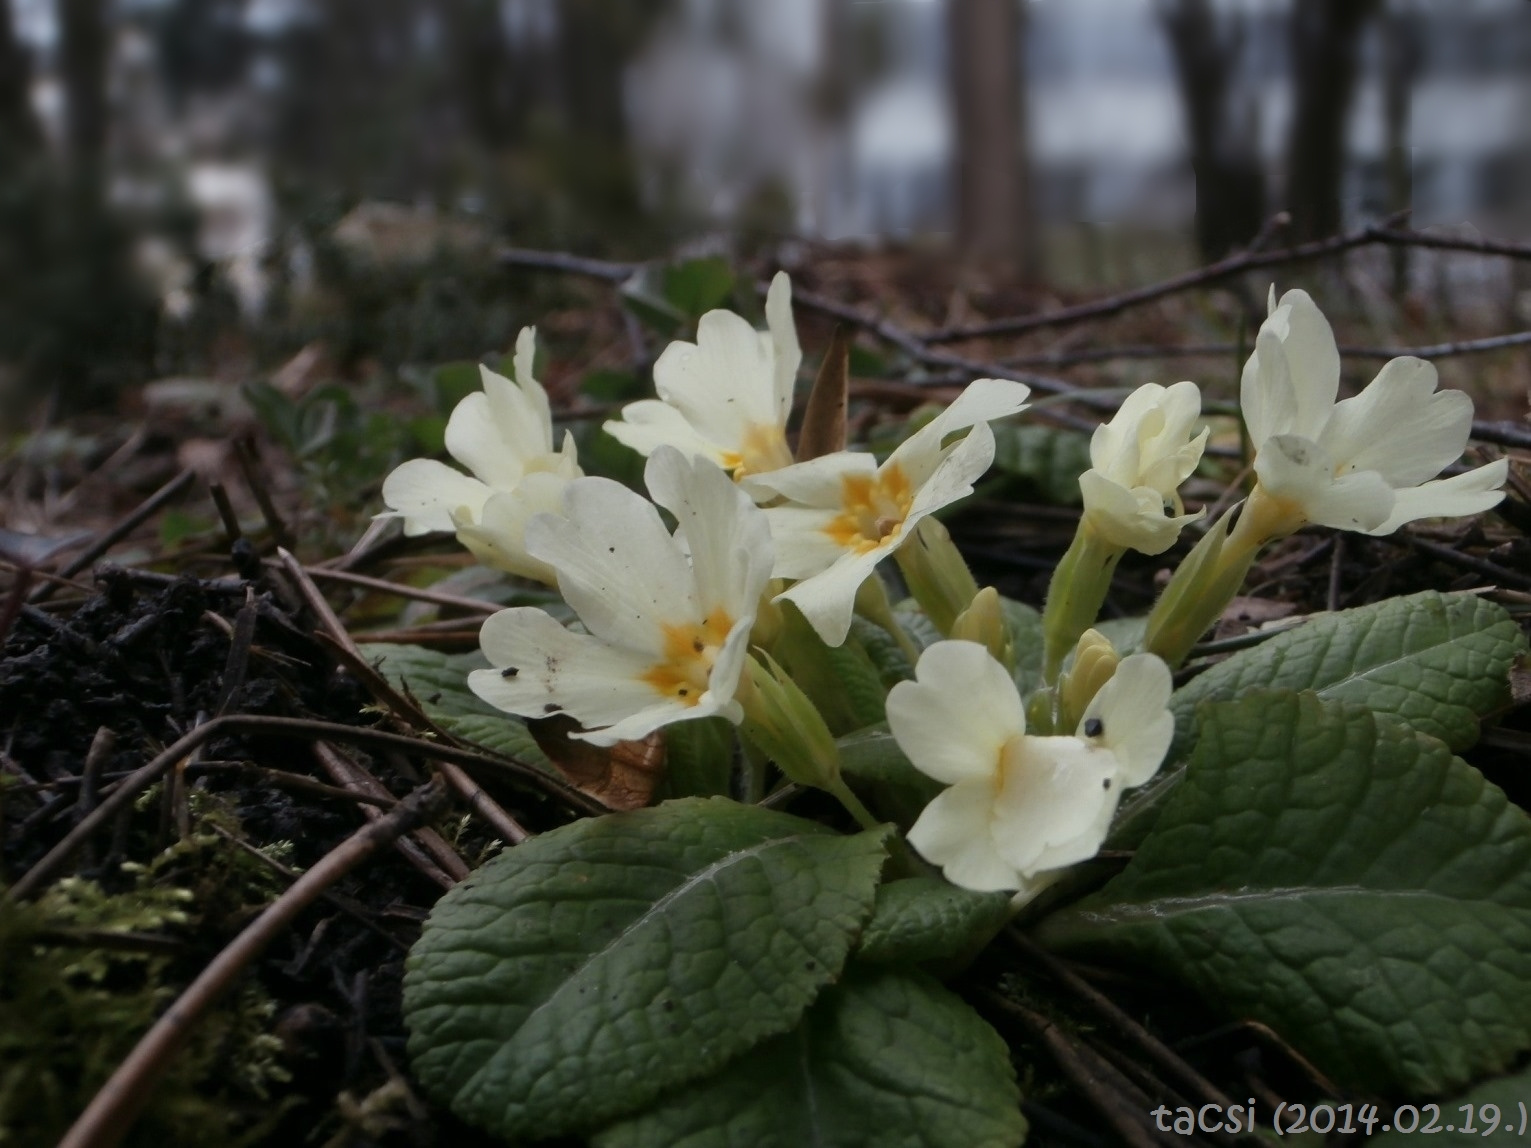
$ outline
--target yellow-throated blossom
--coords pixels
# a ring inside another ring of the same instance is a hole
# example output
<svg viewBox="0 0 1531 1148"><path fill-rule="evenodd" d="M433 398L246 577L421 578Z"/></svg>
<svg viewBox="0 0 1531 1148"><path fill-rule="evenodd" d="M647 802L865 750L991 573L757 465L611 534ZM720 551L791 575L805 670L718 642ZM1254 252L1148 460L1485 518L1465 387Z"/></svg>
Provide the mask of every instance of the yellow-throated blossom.
<svg viewBox="0 0 1531 1148"><path fill-rule="evenodd" d="M1184 380L1169 387L1148 383L1133 391L1110 421L1097 427L1090 443L1091 468L1082 474L1079 481L1084 503L1084 518L1092 529L1111 545L1154 555L1171 547L1183 526L1201 516L1184 514L1178 488L1200 461L1209 431L1206 427L1193 437L1194 424L1200 420L1200 394L1195 384Z"/></svg>
<svg viewBox="0 0 1531 1148"><path fill-rule="evenodd" d="M618 440L647 456L663 444L709 459L737 478L790 466L793 460L785 431L801 354L792 315L790 280L780 271L771 282L766 301L767 332L756 331L741 317L724 309L708 312L698 321L697 342L673 341L659 357L652 370L658 399L635 402L624 407L621 420L605 423L605 430Z"/></svg>
<svg viewBox="0 0 1531 1148"><path fill-rule="evenodd" d="M1267 524L1262 532L1273 537L1310 523L1384 536L1413 519L1469 515L1489 509L1500 501L1509 463L1503 459L1447 479L1431 479L1463 453L1471 430L1472 400L1460 391L1438 391L1434 366L1411 355L1390 360L1360 395L1336 402L1341 362L1330 325L1306 291L1290 290L1278 302L1272 287L1269 312L1241 378L1241 406L1256 452L1255 469L1259 484L1248 509Z"/></svg>
<svg viewBox="0 0 1531 1148"><path fill-rule="evenodd" d="M383 498L390 511L378 517L401 517L407 536L436 531L455 531L459 540L485 564L543 582L554 581L553 569L526 553L526 527L533 514L558 511L567 483L581 474L572 436L566 431L561 448L555 452L550 409L546 393L533 375L535 330L521 330L513 358L515 382L481 366L483 390L467 395L453 410L444 435L448 453L472 473L466 475L436 460L415 459L398 466L383 482Z"/></svg>
<svg viewBox="0 0 1531 1148"><path fill-rule="evenodd" d="M832 646L842 644L849 629L858 589L880 561L904 543L922 518L972 492L973 484L991 465L996 445L987 421L1022 411L1030 388L1008 380L980 379L971 384L947 409L897 447L880 467L870 453L841 451L750 479L745 484L757 498L779 496L787 501L766 508L776 549L775 576L799 580L779 597L794 602L823 640ZM943 446L946 436L972 428L960 442Z"/></svg>
<svg viewBox="0 0 1531 1148"><path fill-rule="evenodd" d="M895 684L886 704L890 728L901 749L919 770L949 786L925 808L908 834L911 845L956 885L979 891L1016 890L1020 901L1035 895L1064 868L1094 856L1103 841L1123 790L1145 783L1158 769L1173 736L1173 717L1167 708L1171 690L1171 673L1160 659L1143 653L1123 659L1086 708L1073 736L1027 736L1023 705L1011 675L977 643L944 640L927 648L916 666L916 681Z"/></svg>
<svg viewBox="0 0 1531 1148"><path fill-rule="evenodd" d="M719 715L738 723L743 711L734 697L745 662L750 631L773 559L768 523L746 495L714 463L662 446L651 456L644 475L653 501L671 512L679 524L672 537L653 504L619 484L602 478L579 478L566 486L562 515L538 514L527 527L528 552L554 569L558 587L589 633L571 632L541 609L513 607L490 616L481 629L481 646L494 669L473 671L467 680L474 693L496 707L530 718L565 711L586 728L578 736L601 746L643 737L669 722Z"/></svg>

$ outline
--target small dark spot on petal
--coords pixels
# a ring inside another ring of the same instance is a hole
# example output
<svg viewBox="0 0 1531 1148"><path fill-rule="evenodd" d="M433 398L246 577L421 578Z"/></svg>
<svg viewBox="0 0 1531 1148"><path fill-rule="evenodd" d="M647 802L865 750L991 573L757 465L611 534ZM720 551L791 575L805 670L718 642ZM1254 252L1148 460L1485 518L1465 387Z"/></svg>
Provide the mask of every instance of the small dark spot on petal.
<svg viewBox="0 0 1531 1148"><path fill-rule="evenodd" d="M608 552L614 554L616 550L615 546L608 547Z"/></svg>
<svg viewBox="0 0 1531 1148"><path fill-rule="evenodd" d="M544 705L543 710L544 713L552 713L562 711L563 707L557 703L549 702Z"/></svg>
<svg viewBox="0 0 1531 1148"><path fill-rule="evenodd" d="M1103 789L1108 791L1111 787L1111 783L1110 779L1103 779Z"/></svg>
<svg viewBox="0 0 1531 1148"><path fill-rule="evenodd" d="M702 653L705 647L703 641L698 638L693 640L692 644L694 652L698 653Z"/></svg>
<svg viewBox="0 0 1531 1148"><path fill-rule="evenodd" d="M1084 725L1084 731L1087 737L1099 737L1103 732L1103 721L1097 717L1087 719Z"/></svg>
<svg viewBox="0 0 1531 1148"><path fill-rule="evenodd" d="M515 678L519 672L519 668L513 666L502 669L501 674L502 678Z"/></svg>
<svg viewBox="0 0 1531 1148"><path fill-rule="evenodd" d="M678 696L683 697L688 696L689 692L688 688L684 687L678 688Z"/></svg>

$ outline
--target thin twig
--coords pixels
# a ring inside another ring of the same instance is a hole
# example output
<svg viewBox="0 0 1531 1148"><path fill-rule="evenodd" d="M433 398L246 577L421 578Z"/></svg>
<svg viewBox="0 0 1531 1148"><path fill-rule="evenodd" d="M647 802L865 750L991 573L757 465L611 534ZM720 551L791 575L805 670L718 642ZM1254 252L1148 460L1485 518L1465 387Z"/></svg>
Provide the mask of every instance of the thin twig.
<svg viewBox="0 0 1531 1148"><path fill-rule="evenodd" d="M394 841L393 845L425 875L444 889L449 889L468 875L470 868L434 828L423 826ZM376 799L392 796L383 784L359 763L350 759L325 742L319 740L312 747L315 758L336 783L347 790L355 790ZM376 820L383 815L373 804L361 805L362 814L369 820Z"/></svg>
<svg viewBox="0 0 1531 1148"><path fill-rule="evenodd" d="M1226 1108L1232 1101L1183 1059L1113 1002L1017 928L1007 927L1007 935L1029 960L1038 965L1089 1008L1130 1040L1157 1065L1206 1102L1215 1103Z"/></svg>
<svg viewBox="0 0 1531 1148"><path fill-rule="evenodd" d="M1001 362L1008 366L1057 368L1081 364L1124 359L1218 358L1239 353L1242 348L1234 342L1174 345L1154 344L1126 344L1102 347L1090 347L1069 351L1026 353L1003 358ZM1382 359L1387 360L1407 356L1435 359L1489 352L1531 344L1531 330L1501 335L1418 346L1383 347L1341 346L1338 351L1342 357Z"/></svg>
<svg viewBox="0 0 1531 1148"><path fill-rule="evenodd" d="M383 846L428 820L444 799L439 786L433 781L410 795L393 811L359 830L327 854L263 912L191 984L154 1025L112 1075L60 1142L60 1148L114 1148L122 1139L149 1098L153 1088L197 1023L245 968L324 891Z"/></svg>
<svg viewBox="0 0 1531 1148"><path fill-rule="evenodd" d="M612 262L559 252L551 252L510 247L498 249L495 257L503 265L558 271L614 282L625 280L642 268L642 264Z"/></svg>
<svg viewBox="0 0 1531 1148"><path fill-rule="evenodd" d="M567 808L585 815L600 815L611 811L597 800L538 767L510 758L434 744L418 738L378 730L310 719L241 714L217 717L195 728L119 783L112 793L2 895L22 901L53 878L83 842L157 780L171 766L209 739L227 734L243 734L313 741L320 739L400 751L467 766L474 766L506 775L563 803Z"/></svg>
<svg viewBox="0 0 1531 1148"><path fill-rule="evenodd" d="M278 510L260 469L260 460L253 437L246 434L234 442L236 459L247 486L254 497L274 540L281 546L290 548L293 544L292 537L283 517Z"/></svg>
<svg viewBox="0 0 1531 1148"><path fill-rule="evenodd" d="M1531 578L1493 562L1463 553L1454 548L1431 542L1414 534L1405 534L1408 543L1417 549L1441 561L1490 578L1500 584L1523 589L1531 589Z"/></svg>
<svg viewBox="0 0 1531 1148"><path fill-rule="evenodd" d="M166 504L184 491L196 479L196 471L187 468L157 490L125 517L108 530L98 539L60 569L59 577L70 578L94 562ZM32 602L39 602L50 596L57 583L49 582L36 588L28 599Z"/></svg>
<svg viewBox="0 0 1531 1148"><path fill-rule="evenodd" d="M1063 1032L1055 1022L996 993L984 992L983 999L1021 1024L1033 1038L1045 1048L1074 1086L1090 1100L1129 1148L1157 1148L1156 1138L1145 1124L1146 1114L1135 1111L1101 1077L1099 1057Z"/></svg>
<svg viewBox="0 0 1531 1148"><path fill-rule="evenodd" d="M483 615L492 614L504 608L500 605L480 600L397 583L378 578L332 569L310 566L303 569L310 577L343 583L415 600L462 609Z"/></svg>

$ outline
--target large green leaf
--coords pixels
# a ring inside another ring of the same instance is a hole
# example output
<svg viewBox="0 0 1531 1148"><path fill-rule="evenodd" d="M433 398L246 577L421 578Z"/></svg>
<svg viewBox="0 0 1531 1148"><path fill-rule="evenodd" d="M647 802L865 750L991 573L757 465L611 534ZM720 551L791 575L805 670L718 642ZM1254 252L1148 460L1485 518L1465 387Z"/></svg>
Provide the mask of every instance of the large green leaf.
<svg viewBox="0 0 1531 1148"><path fill-rule="evenodd" d="M879 815L906 827L910 826L925 807L946 786L916 769L899 746L884 722L837 739L842 771L858 791L865 795Z"/></svg>
<svg viewBox="0 0 1531 1148"><path fill-rule="evenodd" d="M1395 1095L1441 1092L1506 1067L1531 1044L1531 819L1443 744L1359 707L1324 702L1312 694L1266 693L1205 708L1199 744L1182 780L1128 867L1099 893L1043 923L1042 938L1055 947L1115 955L1187 980L1230 1015L1265 1021L1337 1080Z"/></svg>
<svg viewBox="0 0 1531 1148"><path fill-rule="evenodd" d="M879 833L841 837L812 822L724 800L685 799L649 809L576 822L501 853L439 901L408 961L403 996L413 1061L421 1082L461 1116L507 1138L554 1135L596 1128L641 1109L669 1088L711 1074L764 1039L790 1030L825 984L835 980L870 909L885 851Z"/></svg>
<svg viewBox="0 0 1531 1148"><path fill-rule="evenodd" d="M1092 466L1089 451L1090 437L1079 432L1035 423L1003 423L992 426L996 445L994 462L995 468L1024 480L1047 502L1065 505L1078 505L1082 500L1079 485L1079 475Z"/></svg>
<svg viewBox="0 0 1531 1148"><path fill-rule="evenodd" d="M536 743L522 719L492 707L467 689L468 672L489 666L481 652L452 655L418 646L379 643L366 646L367 656L394 687L411 693L429 718L450 733L491 750L556 773L554 766Z"/></svg>
<svg viewBox="0 0 1531 1148"><path fill-rule="evenodd" d="M1396 715L1414 728L1440 739L1457 752L1476 742L1479 718L1509 701L1508 670L1526 645L1518 626L1502 607L1471 595L1445 595L1431 591L1321 617L1226 659L1175 693L1172 703L1177 723L1176 754L1185 752L1193 739L1195 706L1204 701L1232 699L1255 687L1317 691L1321 697L1359 703L1380 712Z"/></svg>
<svg viewBox="0 0 1531 1148"><path fill-rule="evenodd" d="M873 913L864 930L856 954L859 961L881 964L923 964L927 962L963 961L975 955L998 931L1010 917L1008 892L980 893L958 887L938 877L919 876L886 882L878 889Z"/></svg>
<svg viewBox="0 0 1531 1148"><path fill-rule="evenodd" d="M656 799L728 794L732 775L735 744L734 726L725 718L714 717L674 723L665 728L666 754L665 772L657 790Z"/></svg>
<svg viewBox="0 0 1531 1148"><path fill-rule="evenodd" d="M1429 1132L1431 1148L1466 1148L1470 1145L1483 1146L1525 1145L1531 1137L1531 1075L1529 1067L1517 1074L1487 1081L1452 1100L1439 1102L1440 1113L1437 1122L1448 1130ZM1395 1130L1369 1138L1366 1143L1371 1148L1401 1148L1418 1144L1417 1135ZM1425 1112L1420 1121L1420 1132L1431 1121L1431 1114ZM1499 1110L1497 1126L1490 1112L1485 1109L1490 1104ZM1473 1110L1470 1122L1462 1109L1469 1104Z"/></svg>
<svg viewBox="0 0 1531 1148"><path fill-rule="evenodd" d="M1007 1049L996 1033L961 1000L930 979L917 974L851 969L842 983L824 992L797 1030L764 1043L708 1081L674 1092L649 1112L606 1130L594 1139L595 1148L881 1148L1016 1148L1027 1133Z"/></svg>

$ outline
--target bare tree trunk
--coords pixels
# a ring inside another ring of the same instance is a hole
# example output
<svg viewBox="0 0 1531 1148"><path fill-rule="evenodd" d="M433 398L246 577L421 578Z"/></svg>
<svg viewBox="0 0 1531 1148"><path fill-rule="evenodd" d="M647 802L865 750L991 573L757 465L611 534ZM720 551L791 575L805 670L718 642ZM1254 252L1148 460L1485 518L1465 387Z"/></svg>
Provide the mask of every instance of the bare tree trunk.
<svg viewBox="0 0 1531 1148"><path fill-rule="evenodd" d="M95 186L102 178L108 121L106 79L109 39L103 0L59 0L61 31L60 67L66 96L66 153L77 181L83 186Z"/></svg>
<svg viewBox="0 0 1531 1148"><path fill-rule="evenodd" d="M1015 0L947 0L948 66L956 125L955 190L958 242L964 257L1027 267L1029 262L1027 220L1029 207L1023 134L1022 12Z"/></svg>
<svg viewBox="0 0 1531 1148"><path fill-rule="evenodd" d="M1295 105L1288 151L1288 203L1295 238L1303 240L1336 233L1342 225L1341 194L1345 160L1346 124L1356 83L1360 39L1366 23L1378 6L1378 0L1295 0L1291 31Z"/></svg>
<svg viewBox="0 0 1531 1148"><path fill-rule="evenodd" d="M1420 29L1416 15L1392 5L1383 18L1383 93L1388 211L1392 213L1412 206L1412 161L1408 145L1412 87L1419 68L1421 52ZM1408 290L1409 252L1407 246L1400 245L1390 248L1394 295L1401 299Z"/></svg>
<svg viewBox="0 0 1531 1148"><path fill-rule="evenodd" d="M1197 241L1203 259L1210 262L1247 243L1258 233L1266 212L1264 179L1251 122L1238 122L1240 111L1252 119L1253 107L1236 108L1235 69L1246 29L1230 13L1221 32L1209 0L1164 0L1159 11L1175 58L1177 80L1185 110L1195 184Z"/></svg>
<svg viewBox="0 0 1531 1148"><path fill-rule="evenodd" d="M10 0L0 0L0 154L13 163L22 158L35 154L41 147L41 134L30 103L31 59L18 39Z"/></svg>

